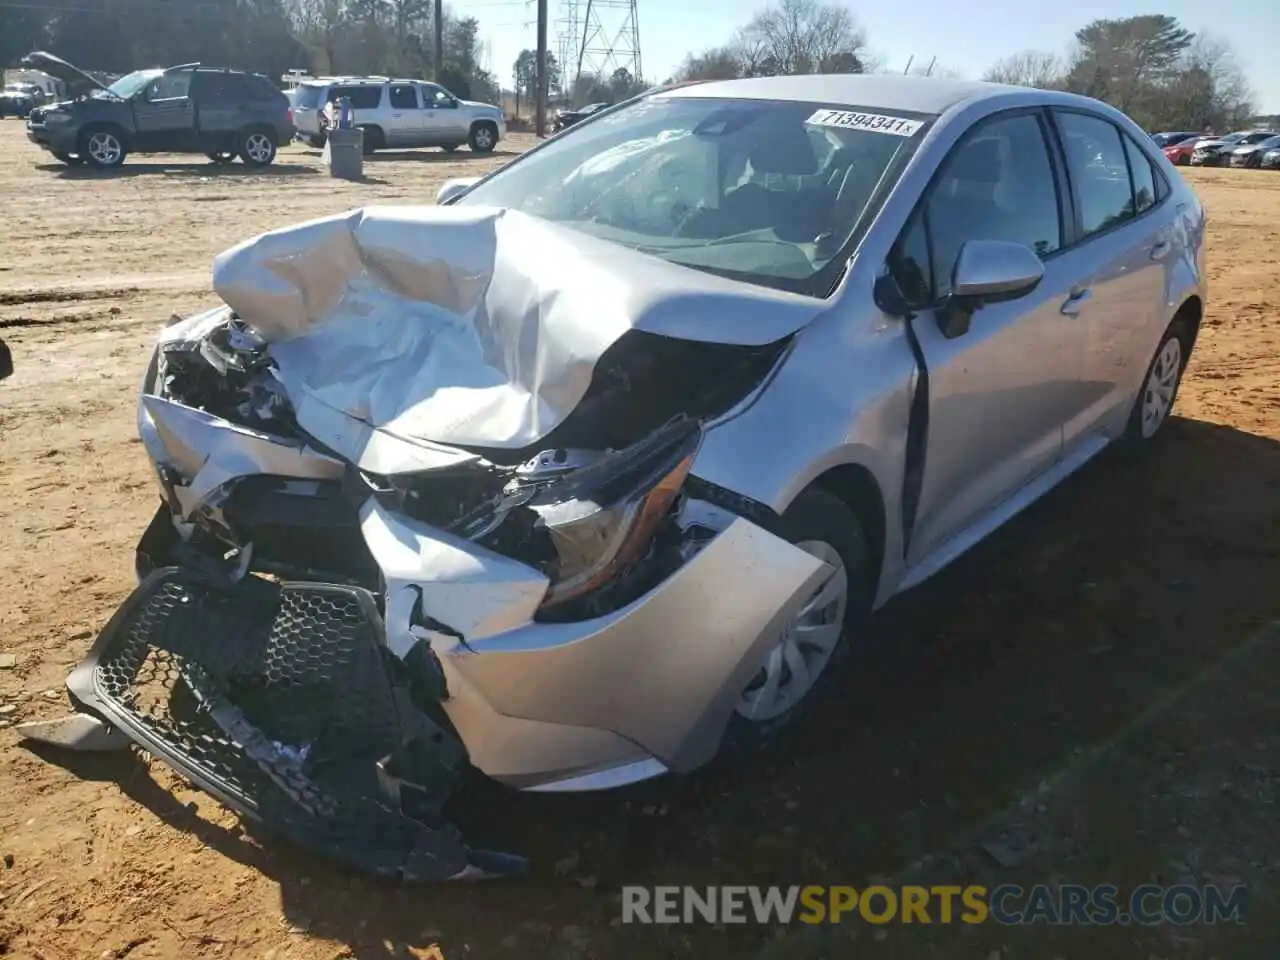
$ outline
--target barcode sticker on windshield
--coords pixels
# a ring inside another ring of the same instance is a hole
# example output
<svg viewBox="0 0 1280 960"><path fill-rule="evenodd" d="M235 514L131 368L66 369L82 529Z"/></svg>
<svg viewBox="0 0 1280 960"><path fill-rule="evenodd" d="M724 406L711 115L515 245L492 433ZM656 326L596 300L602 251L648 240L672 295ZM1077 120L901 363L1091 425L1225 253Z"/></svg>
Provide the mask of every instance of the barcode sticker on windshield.
<svg viewBox="0 0 1280 960"><path fill-rule="evenodd" d="M810 124L852 129L856 129L889 134L902 137L911 137L923 126L923 122L894 116L825 109L819 109L806 122Z"/></svg>

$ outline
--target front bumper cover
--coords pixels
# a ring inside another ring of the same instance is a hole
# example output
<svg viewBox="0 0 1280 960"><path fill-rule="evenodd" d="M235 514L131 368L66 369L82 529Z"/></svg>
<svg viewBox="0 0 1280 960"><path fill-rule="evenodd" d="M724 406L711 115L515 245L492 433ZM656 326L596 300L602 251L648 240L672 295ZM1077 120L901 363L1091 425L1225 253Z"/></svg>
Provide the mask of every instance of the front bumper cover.
<svg viewBox="0 0 1280 960"><path fill-rule="evenodd" d="M381 621L373 597L363 589L319 583L274 583L252 576L234 584L218 583L193 571L170 567L152 571L105 626L89 654L67 681L74 702L237 811L283 837L360 869L413 882L519 873L526 864L518 857L469 849L441 811L466 760L460 744L412 704L411 680L388 657L380 639Z"/></svg>

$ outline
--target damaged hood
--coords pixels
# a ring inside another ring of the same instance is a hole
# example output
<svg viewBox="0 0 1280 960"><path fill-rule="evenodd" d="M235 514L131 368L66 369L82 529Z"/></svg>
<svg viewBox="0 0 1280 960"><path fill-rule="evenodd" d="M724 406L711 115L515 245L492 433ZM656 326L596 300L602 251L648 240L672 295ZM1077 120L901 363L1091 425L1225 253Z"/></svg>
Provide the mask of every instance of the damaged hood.
<svg viewBox="0 0 1280 960"><path fill-rule="evenodd" d="M808 323L827 306L819 300L747 285L669 263L519 212L479 206L392 206L364 208L264 234L226 251L215 260L212 285L227 305L266 342L302 429L350 461L366 466L372 449L389 442L437 452L442 463L458 457L457 447L522 448L540 439L561 423L584 397L601 354L631 329L691 341L757 346L780 340Z"/></svg>

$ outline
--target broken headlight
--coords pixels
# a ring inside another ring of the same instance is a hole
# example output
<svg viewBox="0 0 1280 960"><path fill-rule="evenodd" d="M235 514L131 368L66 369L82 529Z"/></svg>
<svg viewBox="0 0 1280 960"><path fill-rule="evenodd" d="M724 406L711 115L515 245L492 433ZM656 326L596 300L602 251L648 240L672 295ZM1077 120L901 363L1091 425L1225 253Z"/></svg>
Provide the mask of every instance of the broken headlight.
<svg viewBox="0 0 1280 960"><path fill-rule="evenodd" d="M666 518L690 470L702 438L701 425L683 417L673 421L637 443L609 455L542 489L528 504L548 536L556 554L544 608L583 596L612 580L621 571L644 555L659 525Z"/></svg>

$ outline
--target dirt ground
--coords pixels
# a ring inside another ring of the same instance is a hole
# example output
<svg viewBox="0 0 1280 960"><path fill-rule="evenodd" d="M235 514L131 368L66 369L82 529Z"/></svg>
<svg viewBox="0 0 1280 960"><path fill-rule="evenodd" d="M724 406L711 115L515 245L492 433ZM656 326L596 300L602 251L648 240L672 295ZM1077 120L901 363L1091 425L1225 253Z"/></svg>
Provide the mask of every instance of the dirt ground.
<svg viewBox="0 0 1280 960"><path fill-rule="evenodd" d="M128 754L74 758L24 749L9 728L0 733L0 954L28 958L266 957L329 960L346 957L712 957L1246 958L1278 955L1280 847L1280 652L1269 626L1280 609L1280 174L1212 169L1187 173L1209 208L1210 306L1168 436L1145 459L1128 463L1108 454L943 574L885 609L844 701L822 710L749 767L714 771L644 791L568 799L476 790L464 814L488 843L532 857L530 878L477 886L402 888L349 873L283 843L246 832L233 816L153 762ZM61 681L132 584L132 551L155 501L134 421L135 393L158 324L211 303L210 259L253 233L370 202L431 202L441 181L504 161L430 151L372 158L363 185L329 180L315 152L290 146L267 173L213 168L192 157L138 158L110 177L49 164L12 121L0 123L0 334L12 347L17 372L0 390L0 726L65 712ZM875 877L959 883L1247 883L1251 897L1245 926L1066 929L981 927L633 927L618 923L621 884L865 884ZM1029 843L1019 863L997 864L983 843L1013 834Z"/></svg>

